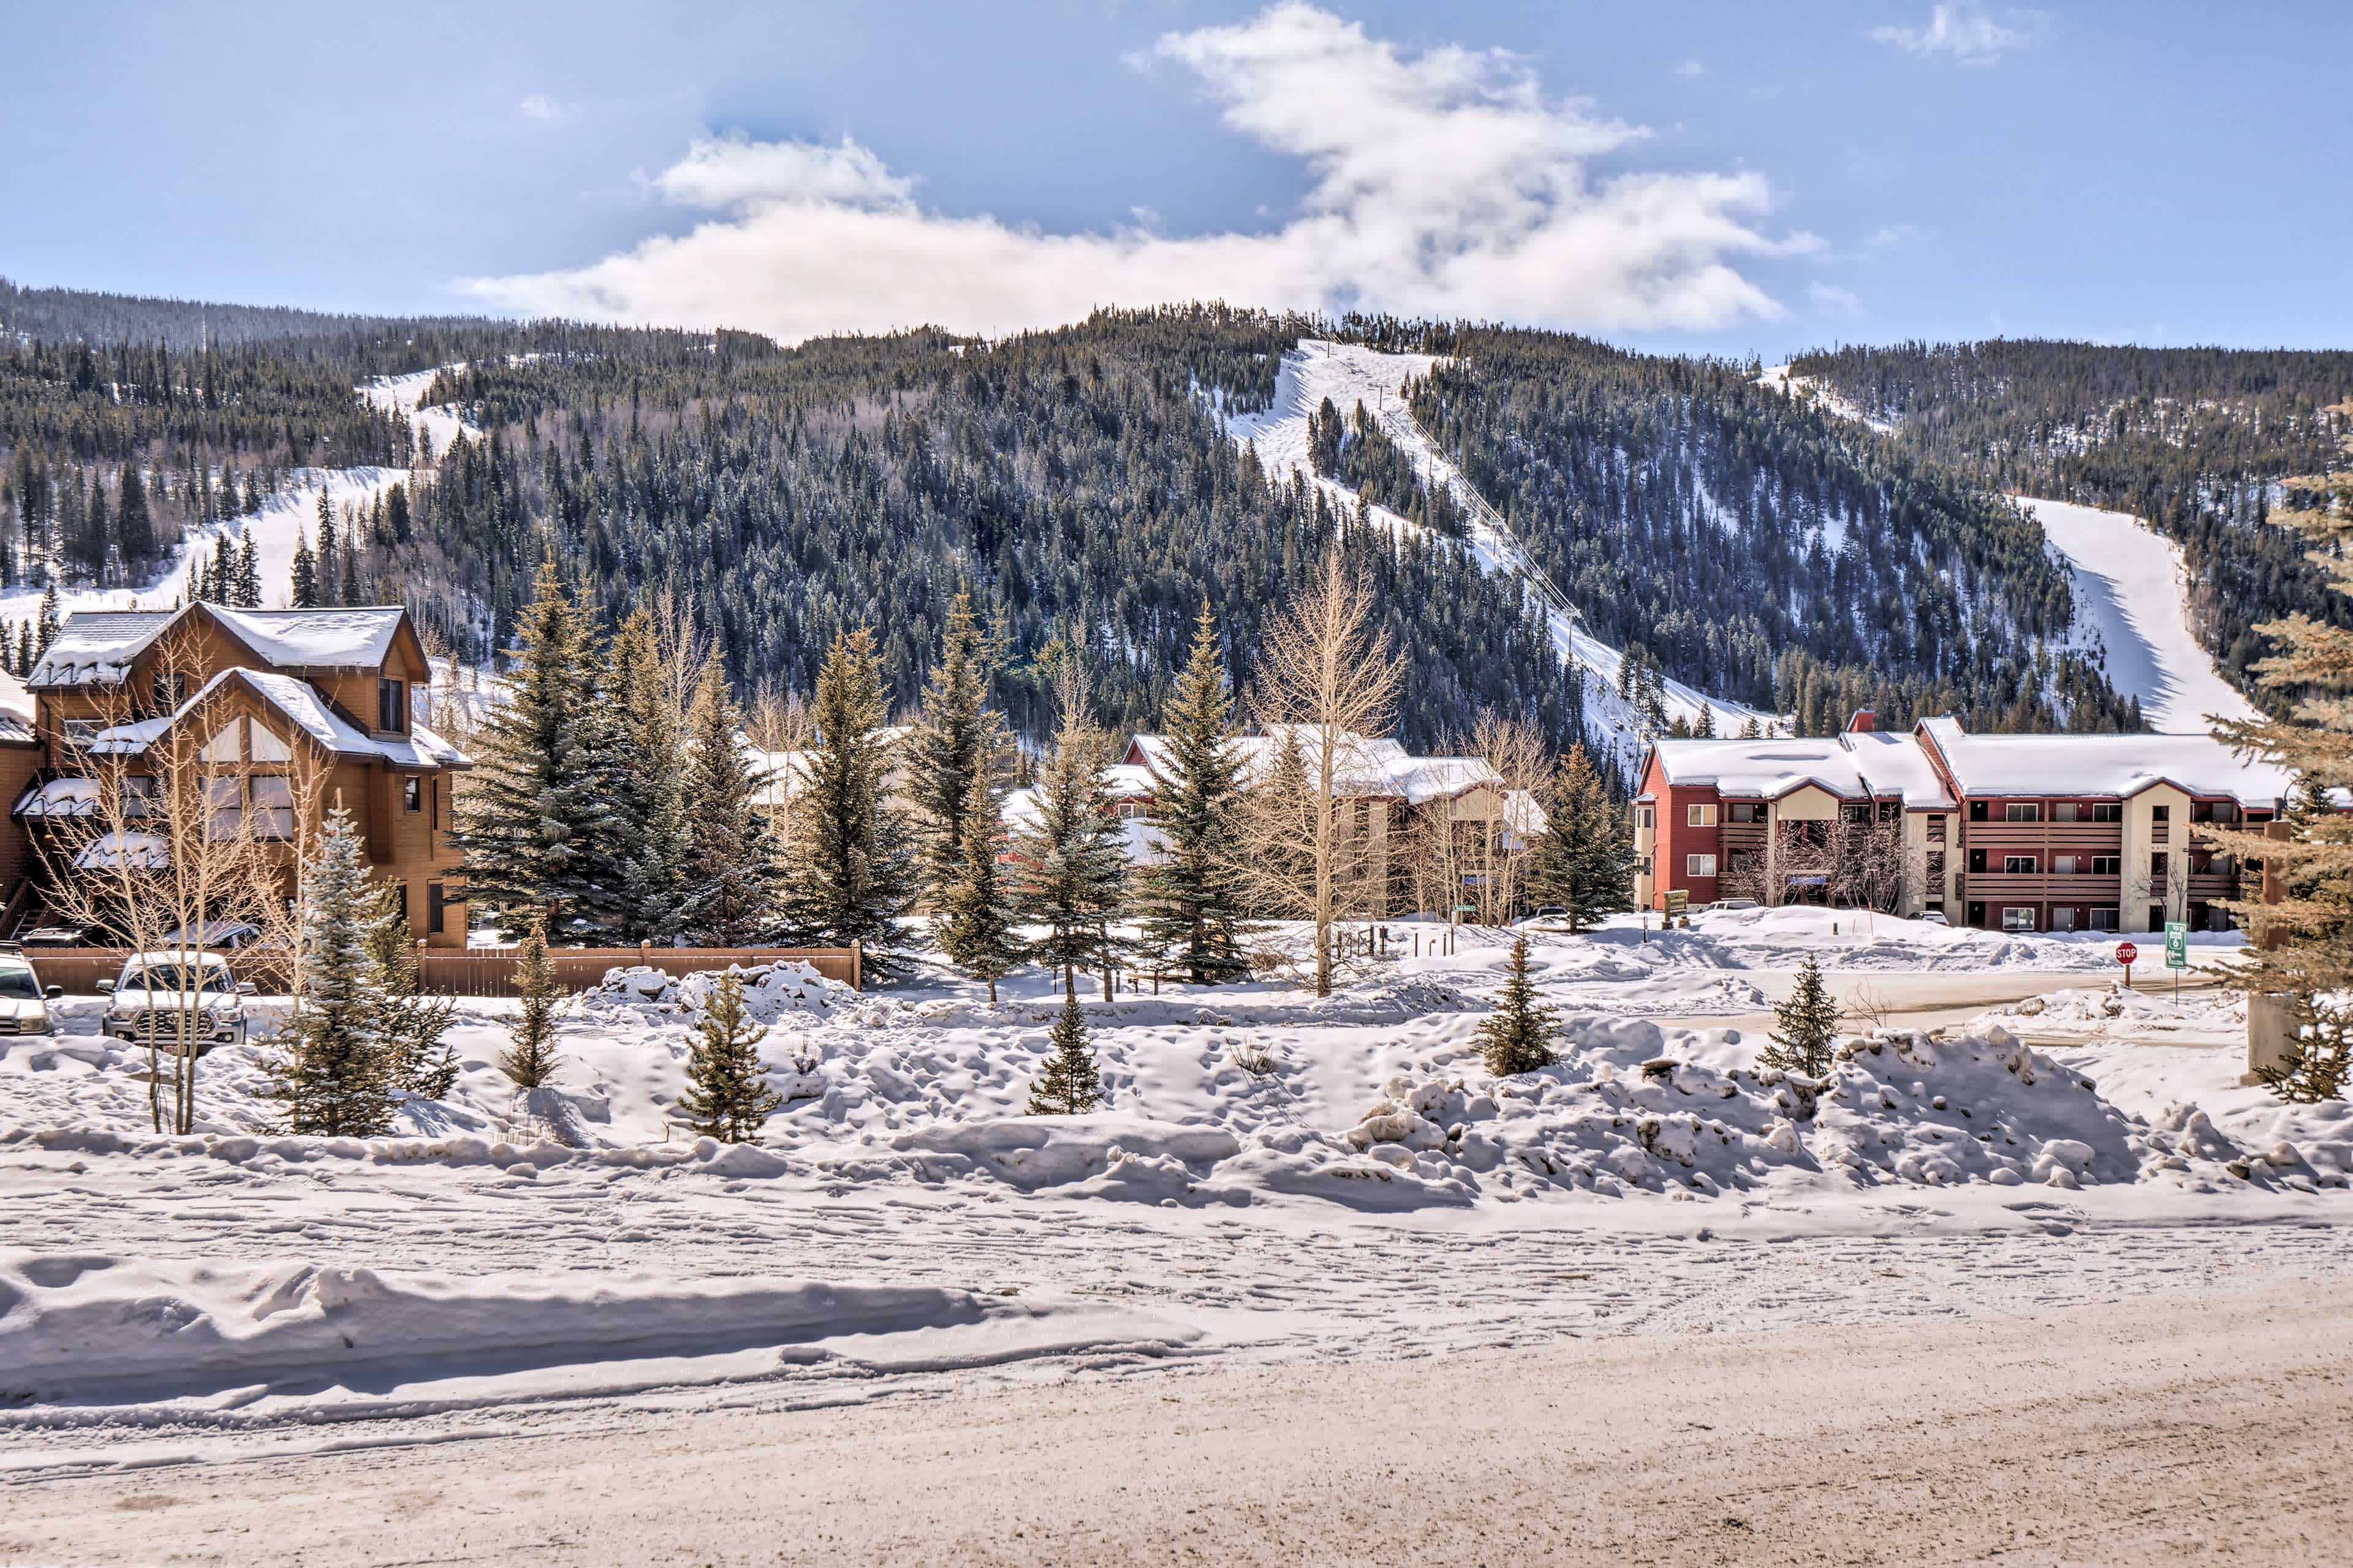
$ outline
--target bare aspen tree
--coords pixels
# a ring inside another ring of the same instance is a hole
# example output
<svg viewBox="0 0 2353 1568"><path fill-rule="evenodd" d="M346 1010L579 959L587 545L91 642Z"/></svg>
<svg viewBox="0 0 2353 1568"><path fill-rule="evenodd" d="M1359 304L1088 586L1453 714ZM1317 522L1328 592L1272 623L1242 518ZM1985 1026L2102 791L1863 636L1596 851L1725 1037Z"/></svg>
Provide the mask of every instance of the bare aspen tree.
<svg viewBox="0 0 2353 1568"><path fill-rule="evenodd" d="M698 624L691 604L668 584L649 595L647 602L654 623L657 645L673 710L682 715L691 707L704 668L715 652L711 637Z"/></svg>
<svg viewBox="0 0 2353 1568"><path fill-rule="evenodd" d="M1476 792L1475 820L1481 839L1472 849L1479 879L1477 900L1480 922L1490 925L1507 923L1516 911L1524 872L1535 836L1531 805L1552 784L1553 759L1550 748L1533 723L1490 710L1481 714L1472 734L1471 752L1485 763L1494 775L1485 789Z"/></svg>
<svg viewBox="0 0 2353 1568"><path fill-rule="evenodd" d="M797 838L798 795L805 757L816 742L816 726L807 704L801 695L767 683L756 691L744 714L744 731L753 747L765 757L767 774L761 782L779 864L790 864Z"/></svg>
<svg viewBox="0 0 2353 1568"><path fill-rule="evenodd" d="M1342 909L1352 852L1345 836L1349 782L1367 772L1363 742L1384 734L1392 723L1402 667L1386 637L1374 630L1371 593L1346 569L1336 544L1326 554L1321 570L1270 624L1261 648L1255 710L1268 733L1289 740L1298 754L1294 783L1290 789L1262 787L1244 836L1250 850L1264 851L1287 844L1296 847L1304 875L1275 901L1305 910L1314 928L1314 988L1319 996L1330 994L1335 923ZM1295 859L1288 848L1281 858L1252 852L1251 865L1261 868ZM1298 800L1267 798L1296 790Z"/></svg>
<svg viewBox="0 0 2353 1568"><path fill-rule="evenodd" d="M197 649L185 633L173 633L159 645L151 679L107 688L87 739L69 743L63 764L75 798L69 810L45 809L37 840L44 863L46 900L56 916L71 924L109 931L135 952L174 953L185 977L215 931L235 923L259 928L250 951L282 954L288 967L297 961L299 912L291 903L297 868L316 844L326 770L311 738L236 678L196 691ZM155 1130L188 1133L195 1113L195 1059L206 1036L200 991L190 983L152 994L167 999L169 1010L151 1014L147 1035L151 1114Z"/></svg>

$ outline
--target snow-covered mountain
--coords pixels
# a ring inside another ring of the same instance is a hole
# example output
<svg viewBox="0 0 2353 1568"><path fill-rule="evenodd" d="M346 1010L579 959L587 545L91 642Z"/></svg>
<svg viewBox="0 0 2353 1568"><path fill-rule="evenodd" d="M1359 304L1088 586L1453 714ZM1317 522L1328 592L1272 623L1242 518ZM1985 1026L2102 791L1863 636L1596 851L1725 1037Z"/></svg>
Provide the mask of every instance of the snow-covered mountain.
<svg viewBox="0 0 2353 1568"><path fill-rule="evenodd" d="M1625 772L1637 766L1646 739L1641 719L1618 689L1622 652L1590 634L1567 602L1534 565L1506 523L1437 447L1407 407L1400 387L1408 379L1426 375L1439 361L1432 355L1386 352L1355 344L1305 338L1282 360L1272 405L1264 413L1226 416L1226 427L1234 439L1250 441L1271 475L1300 473L1352 512L1358 498L1336 482L1314 474L1309 459L1308 420L1327 398L1344 416L1360 404L1414 462L1424 482L1447 489L1472 514L1467 545L1484 572L1518 577L1551 626L1555 647L1583 676L1587 723L1595 739L1615 745ZM1769 728L1778 718L1668 679L1662 705L1671 723L1678 718L1696 723L1706 709L1719 731L1736 731L1752 720ZM1371 507L1373 520L1392 530L1421 532L1421 525L1381 506Z"/></svg>

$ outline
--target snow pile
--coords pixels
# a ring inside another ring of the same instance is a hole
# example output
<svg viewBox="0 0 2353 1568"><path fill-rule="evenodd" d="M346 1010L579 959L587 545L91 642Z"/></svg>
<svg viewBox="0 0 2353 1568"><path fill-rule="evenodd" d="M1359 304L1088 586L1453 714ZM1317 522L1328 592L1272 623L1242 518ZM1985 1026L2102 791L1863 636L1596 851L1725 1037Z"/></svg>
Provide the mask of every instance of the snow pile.
<svg viewBox="0 0 2353 1568"><path fill-rule="evenodd" d="M786 1017L820 1019L859 994L848 986L827 979L805 961L790 961L744 966L730 963L724 971L697 971L678 978L647 965L634 965L608 970L596 988L580 994L579 1005L591 1012L617 1005L658 1015L677 1015L691 1022L700 1022L725 974L734 974L743 984L746 1012L757 1023L770 1026Z"/></svg>
<svg viewBox="0 0 2353 1568"><path fill-rule="evenodd" d="M2193 1033L2201 1035L2242 1037L2246 1023L2244 993L2203 988L2187 993L2177 1001L2165 990L2127 989L2119 983L2105 988L2064 989L2025 999L1991 1011L1974 1021L1972 1027L2000 1026L2017 1033L2133 1036Z"/></svg>
<svg viewBox="0 0 2353 1568"><path fill-rule="evenodd" d="M123 1260L107 1255L0 1254L0 1405L103 1404L115 1408L142 1398L183 1401L228 1394L224 1408L243 1407L287 1384L305 1394L330 1379L356 1393L381 1394L424 1379L492 1377L585 1363L760 1351L765 1373L831 1360L891 1362L890 1337L903 1336L924 1365L973 1364L1110 1347L1166 1351L1197 1338L1198 1331L1086 1304L1023 1301L954 1289L755 1279L697 1280L604 1274L447 1277L291 1263L216 1268L200 1263Z"/></svg>

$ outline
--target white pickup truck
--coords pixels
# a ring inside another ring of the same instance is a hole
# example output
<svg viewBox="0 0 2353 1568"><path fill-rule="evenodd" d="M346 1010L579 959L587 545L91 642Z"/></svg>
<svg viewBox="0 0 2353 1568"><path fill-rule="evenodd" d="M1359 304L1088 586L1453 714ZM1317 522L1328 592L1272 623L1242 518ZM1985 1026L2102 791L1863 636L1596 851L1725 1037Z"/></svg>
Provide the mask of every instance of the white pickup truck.
<svg viewBox="0 0 2353 1568"><path fill-rule="evenodd" d="M235 979L225 958L210 952L157 951L132 955L116 980L99 982L99 990L111 998L102 1024L104 1034L137 1046L153 1045L172 1054L200 1057L221 1045L245 1043L248 1026L243 1001L256 987Z"/></svg>

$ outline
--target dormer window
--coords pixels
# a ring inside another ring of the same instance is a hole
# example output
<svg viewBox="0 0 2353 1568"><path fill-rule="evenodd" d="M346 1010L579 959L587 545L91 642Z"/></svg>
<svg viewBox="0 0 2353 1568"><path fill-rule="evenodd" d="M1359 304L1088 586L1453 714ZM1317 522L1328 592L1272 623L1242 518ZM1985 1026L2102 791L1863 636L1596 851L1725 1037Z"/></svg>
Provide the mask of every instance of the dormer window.
<svg viewBox="0 0 2353 1568"><path fill-rule="evenodd" d="M407 730L408 701L406 682L387 678L379 680L379 706L378 727L381 731L405 733Z"/></svg>

